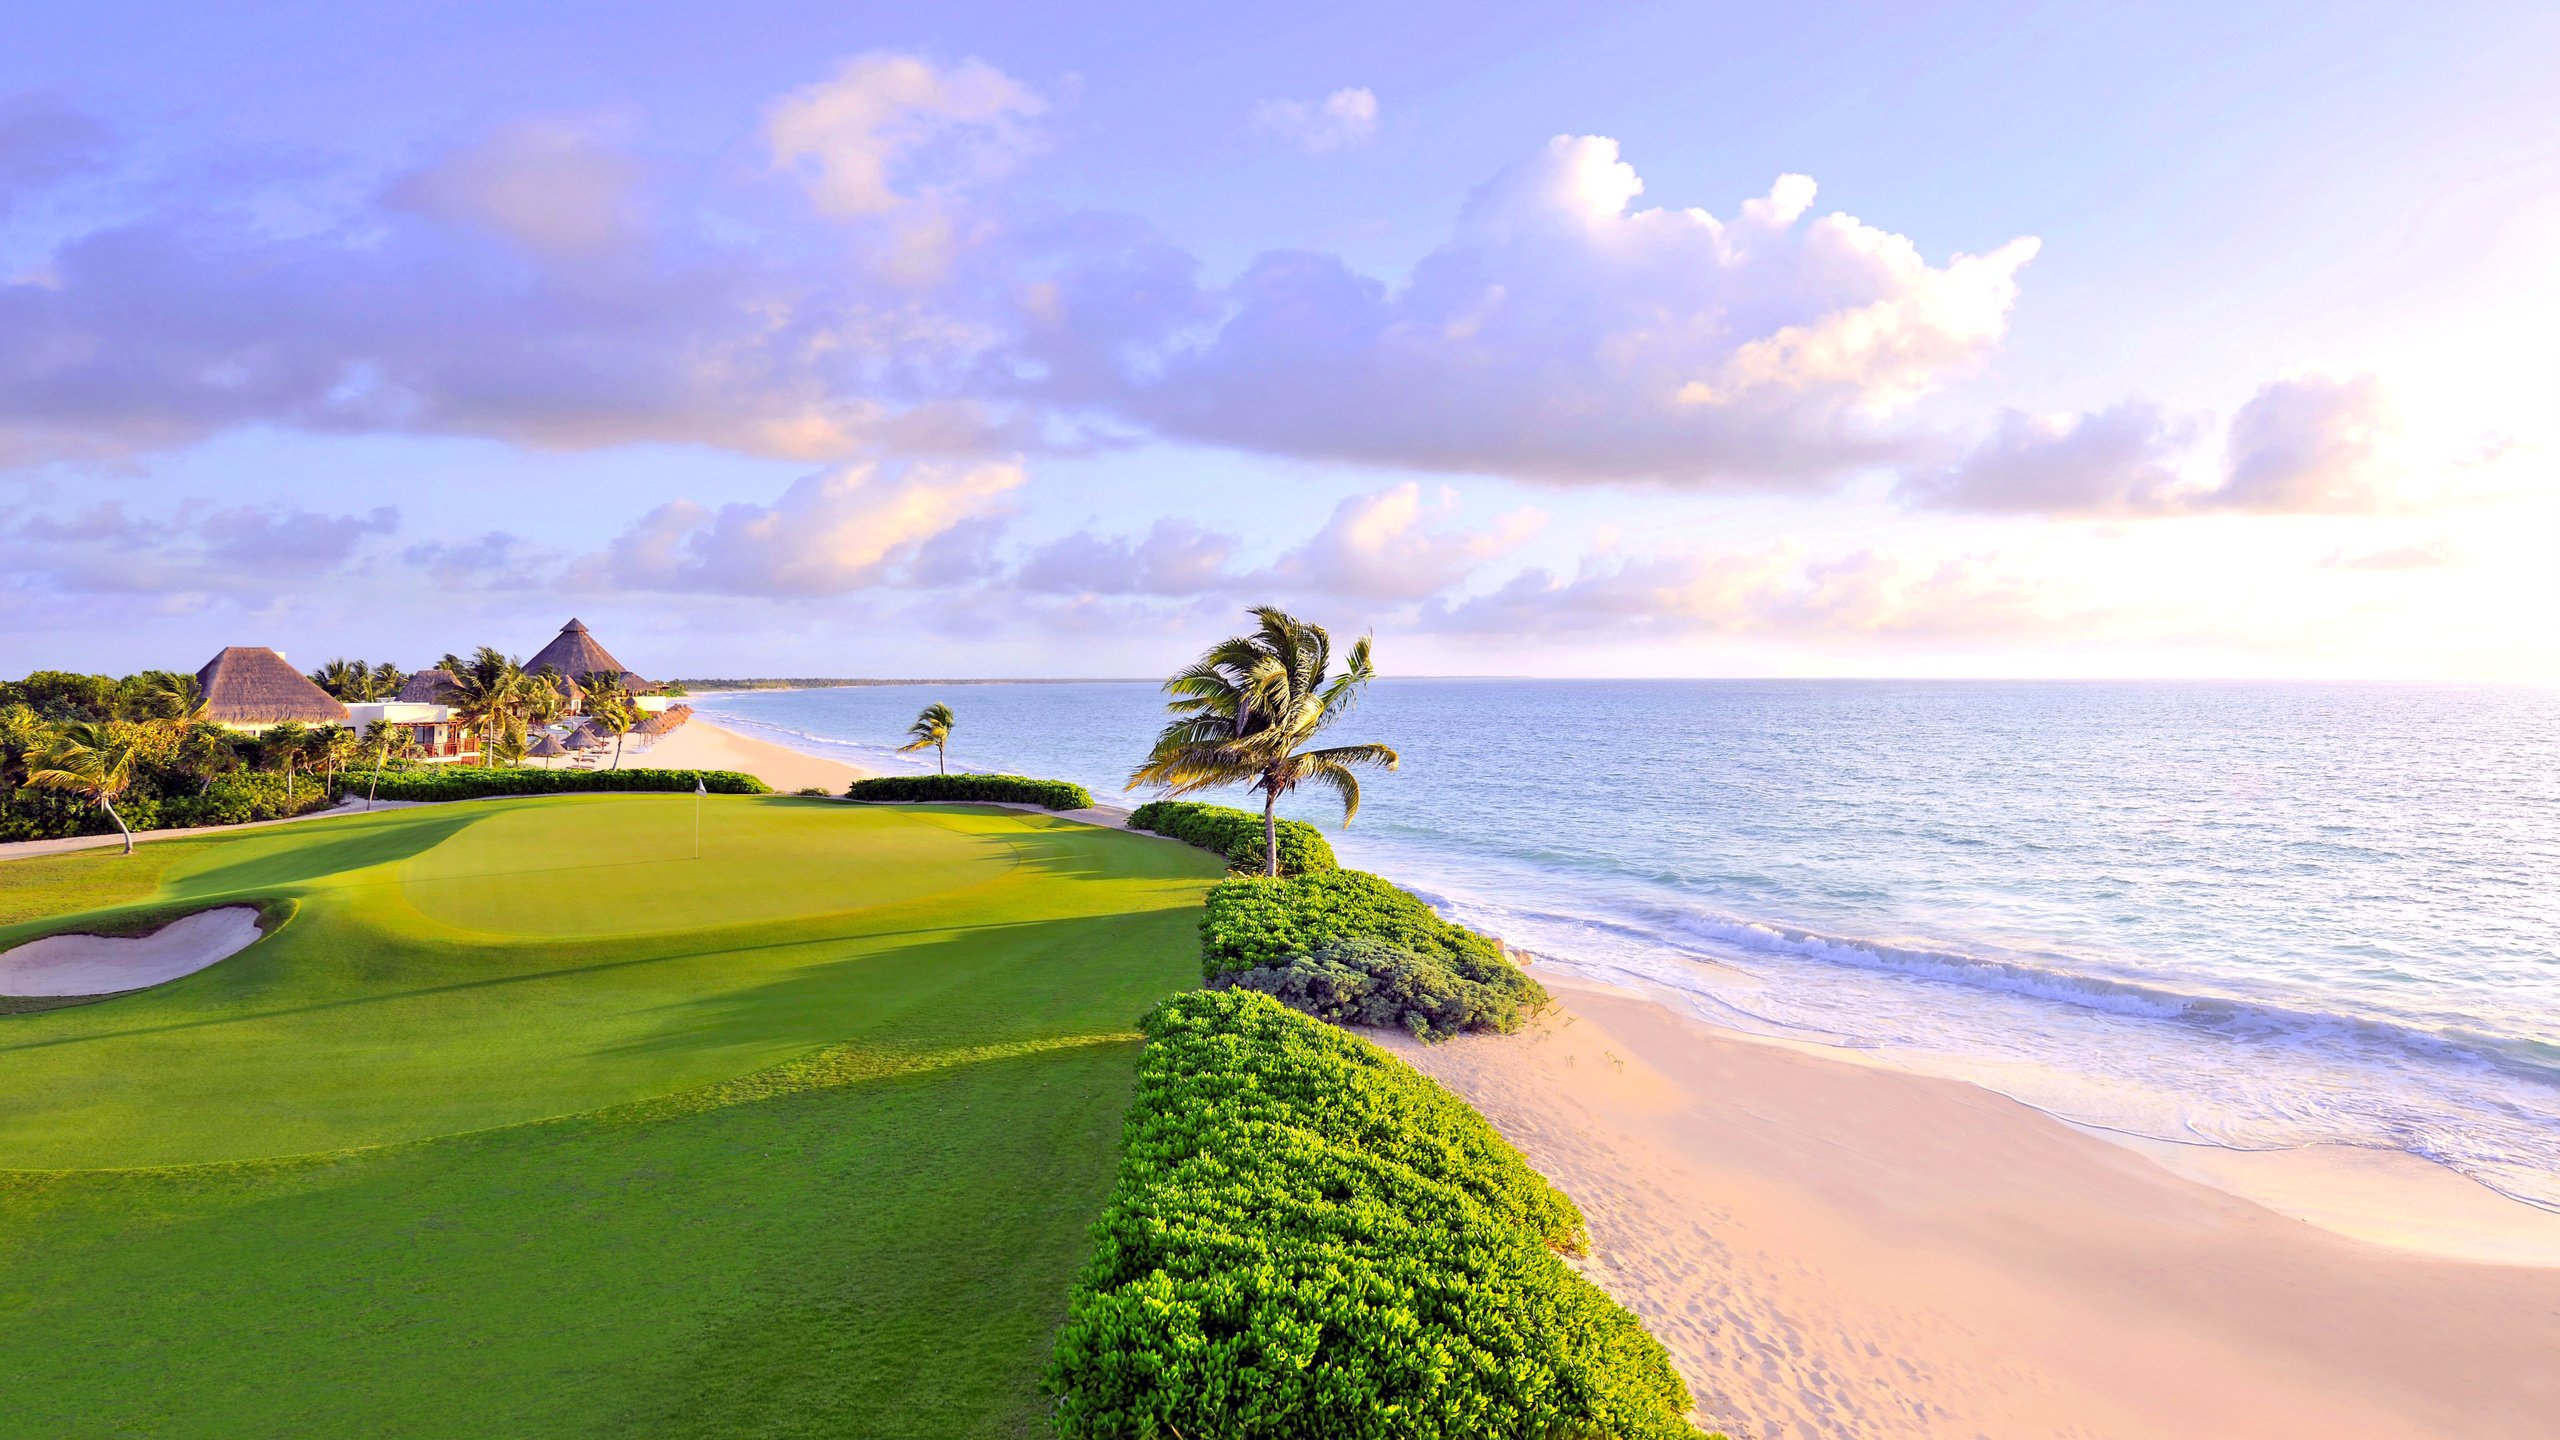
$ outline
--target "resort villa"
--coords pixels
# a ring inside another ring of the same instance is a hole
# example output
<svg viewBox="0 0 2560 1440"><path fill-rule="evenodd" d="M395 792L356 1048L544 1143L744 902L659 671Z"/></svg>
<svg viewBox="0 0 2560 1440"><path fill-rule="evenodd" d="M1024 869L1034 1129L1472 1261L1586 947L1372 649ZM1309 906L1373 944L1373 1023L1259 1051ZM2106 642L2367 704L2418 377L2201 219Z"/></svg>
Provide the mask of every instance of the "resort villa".
<svg viewBox="0 0 2560 1440"><path fill-rule="evenodd" d="M207 718L229 729L256 735L277 724L337 725L363 731L378 721L410 729L416 758L432 761L477 761L480 757L479 733L458 717L464 689L452 671L434 667L410 675L394 699L345 703L296 670L281 653L265 647L237 646L225 648L196 674ZM622 666L574 617L523 667L527 673L553 672L574 716L585 713L595 675L619 674L632 706L644 716L631 732L644 741L665 733L691 712ZM536 734L529 752L545 759L583 752L611 742L597 726L581 725L558 736Z"/></svg>

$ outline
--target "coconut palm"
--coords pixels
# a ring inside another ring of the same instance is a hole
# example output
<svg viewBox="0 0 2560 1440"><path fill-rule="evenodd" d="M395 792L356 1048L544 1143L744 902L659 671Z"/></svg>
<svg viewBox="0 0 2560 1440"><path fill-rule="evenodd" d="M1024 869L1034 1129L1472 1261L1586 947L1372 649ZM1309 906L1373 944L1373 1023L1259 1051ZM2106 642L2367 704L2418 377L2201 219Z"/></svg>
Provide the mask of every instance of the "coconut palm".
<svg viewBox="0 0 2560 1440"><path fill-rule="evenodd" d="M380 662L372 667L371 698L386 700L396 698L408 677L394 662Z"/></svg>
<svg viewBox="0 0 2560 1440"><path fill-rule="evenodd" d="M415 732L410 726L388 721L377 720L368 725L363 746L374 755L374 764L366 802L368 810L372 807L382 769L389 759L403 757L415 750Z"/></svg>
<svg viewBox="0 0 2560 1440"><path fill-rule="evenodd" d="M508 720L520 712L528 679L517 661L488 646L481 646L468 661L448 653L440 663L455 676L459 694L452 708L463 725L480 736L483 766L491 764L496 743L505 730Z"/></svg>
<svg viewBox="0 0 2560 1440"><path fill-rule="evenodd" d="M313 770L323 776L325 786L331 783L356 761L361 751L361 742L352 730L343 726L330 725L317 728L305 740L305 754Z"/></svg>
<svg viewBox="0 0 2560 1440"><path fill-rule="evenodd" d="M280 763L287 781L287 802L292 804L295 793L295 770L303 755L303 749L310 729L300 721L285 721L268 726L260 735L261 752L268 761Z"/></svg>
<svg viewBox="0 0 2560 1440"><path fill-rule="evenodd" d="M917 751L930 746L936 750L938 773L948 773L944 759L945 746L957 722L953 711L944 703L936 702L925 707L908 729L911 742L898 748L903 752Z"/></svg>
<svg viewBox="0 0 2560 1440"><path fill-rule="evenodd" d="M373 671L366 661L334 658L308 676L320 688L342 701L359 702L373 699Z"/></svg>
<svg viewBox="0 0 2560 1440"><path fill-rule="evenodd" d="M155 671L146 704L153 717L180 726L195 726L203 719L207 701L195 676Z"/></svg>
<svg viewBox="0 0 2560 1440"><path fill-rule="evenodd" d="M124 837L124 854L131 856L134 846L132 832L113 805L133 781L140 748L135 730L88 721L73 721L56 733L31 765L26 783L31 787L70 791L98 804Z"/></svg>
<svg viewBox="0 0 2560 1440"><path fill-rule="evenodd" d="M614 756L610 769L618 771L625 736L636 724L636 716L629 706L617 700L608 700L600 703L590 699L589 720L599 728L614 737Z"/></svg>
<svg viewBox="0 0 2560 1440"><path fill-rule="evenodd" d="M241 769L241 759L231 736L218 726L207 724L190 724L179 742L175 757L176 763L183 771L200 779L200 794L208 793L215 778Z"/></svg>
<svg viewBox="0 0 2560 1440"><path fill-rule="evenodd" d="M1331 674L1330 638L1325 630L1268 605L1250 611L1259 623L1255 633L1223 641L1164 684L1172 719L1161 731L1147 760L1131 775L1130 788L1150 783L1175 796L1229 784L1246 784L1263 794L1266 875L1279 874L1275 803L1302 784L1316 783L1336 792L1348 825L1360 805L1359 767L1396 771L1400 759L1394 750L1378 743L1306 748L1332 723L1350 710L1374 673L1368 636L1354 643L1340 674Z"/></svg>

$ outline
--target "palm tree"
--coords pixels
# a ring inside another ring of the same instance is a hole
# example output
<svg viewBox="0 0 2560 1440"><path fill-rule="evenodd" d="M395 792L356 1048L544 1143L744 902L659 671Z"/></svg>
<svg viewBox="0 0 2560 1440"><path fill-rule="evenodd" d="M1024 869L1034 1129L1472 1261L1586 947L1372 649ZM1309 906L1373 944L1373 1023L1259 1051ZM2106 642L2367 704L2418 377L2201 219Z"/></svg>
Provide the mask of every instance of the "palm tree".
<svg viewBox="0 0 2560 1440"><path fill-rule="evenodd" d="M372 669L365 661L334 658L318 669L310 673L308 678L325 691L342 701L360 702L372 699Z"/></svg>
<svg viewBox="0 0 2560 1440"><path fill-rule="evenodd" d="M156 671L148 703L155 717L182 726L193 727L204 718L206 699L195 676Z"/></svg>
<svg viewBox="0 0 2560 1440"><path fill-rule="evenodd" d="M367 809L372 807L382 769L390 758L407 756L415 747L415 732L410 726L377 719L368 726L363 742L374 754L373 774L368 788Z"/></svg>
<svg viewBox="0 0 2560 1440"><path fill-rule="evenodd" d="M1332 789L1342 801L1344 823L1349 824L1361 803L1357 767L1397 770L1400 760L1394 749L1373 743L1305 749L1331 723L1349 711L1374 673L1368 636L1354 643L1341 673L1332 675L1328 632L1266 605L1250 611L1259 623L1255 633L1225 640L1165 683L1171 719L1129 785L1158 784L1170 796L1231 784L1247 784L1264 795L1265 875L1277 876L1276 804L1279 797L1310 781Z"/></svg>
<svg viewBox="0 0 2560 1440"><path fill-rule="evenodd" d="M124 837L124 855L131 856L134 846L132 833L113 805L132 782L140 748L136 732L94 722L76 721L67 723L46 746L26 777L30 787L72 791L98 804Z"/></svg>
<svg viewBox="0 0 2560 1440"><path fill-rule="evenodd" d="M956 724L954 713L946 704L936 702L925 706L907 732L912 737L911 742L898 748L903 752L916 751L929 746L936 750L938 772L947 774L947 766L944 762L945 746Z"/></svg>
<svg viewBox="0 0 2560 1440"><path fill-rule="evenodd" d="M317 728L306 737L304 750L314 770L323 776L325 785L330 783L356 760L362 746L353 731L343 726L330 725Z"/></svg>
<svg viewBox="0 0 2560 1440"><path fill-rule="evenodd" d="M507 720L521 708L528 679L517 661L492 648L482 645L468 662L448 653L440 664L455 675L460 694L453 708L464 726L480 735L483 766L491 763L495 740L504 732Z"/></svg>
<svg viewBox="0 0 2560 1440"><path fill-rule="evenodd" d="M262 750L268 759L281 761L287 782L289 807L293 802L295 791L294 781L295 767L309 734L308 727L297 721L282 721L267 727L260 736Z"/></svg>
<svg viewBox="0 0 2560 1440"><path fill-rule="evenodd" d="M230 735L217 726L206 724L189 724L176 752L176 760L181 769L201 779L200 794L208 793L214 779L242 767L238 751Z"/></svg>
<svg viewBox="0 0 2560 1440"><path fill-rule="evenodd" d="M381 662L373 666L372 672L371 693L373 698L385 700L395 698L405 683L407 676L394 662Z"/></svg>
<svg viewBox="0 0 2560 1440"><path fill-rule="evenodd" d="M615 740L614 755L611 769L618 771L625 736L635 723L635 716L629 707L616 699L600 703L590 701L589 719L601 729L613 735Z"/></svg>

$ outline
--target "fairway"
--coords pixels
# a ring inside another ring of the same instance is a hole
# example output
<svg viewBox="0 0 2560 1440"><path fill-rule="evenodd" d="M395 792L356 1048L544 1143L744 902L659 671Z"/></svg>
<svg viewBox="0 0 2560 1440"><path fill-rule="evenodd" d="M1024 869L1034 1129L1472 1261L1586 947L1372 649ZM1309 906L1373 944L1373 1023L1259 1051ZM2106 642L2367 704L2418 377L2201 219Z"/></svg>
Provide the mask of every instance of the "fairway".
<svg viewBox="0 0 2560 1440"><path fill-rule="evenodd" d="M285 902L292 914L270 937L213 967L135 996L0 1019L0 1367L18 1432L51 1435L1011 1435L1042 1429L1037 1373L1110 1170L1135 1053L1133 1017L1195 976L1197 901L1218 862L1180 845L988 807L869 807L771 797L710 797L695 860L691 796L593 795L434 806L221 837L0 864L0 944L66 927L64 916L240 901Z"/></svg>

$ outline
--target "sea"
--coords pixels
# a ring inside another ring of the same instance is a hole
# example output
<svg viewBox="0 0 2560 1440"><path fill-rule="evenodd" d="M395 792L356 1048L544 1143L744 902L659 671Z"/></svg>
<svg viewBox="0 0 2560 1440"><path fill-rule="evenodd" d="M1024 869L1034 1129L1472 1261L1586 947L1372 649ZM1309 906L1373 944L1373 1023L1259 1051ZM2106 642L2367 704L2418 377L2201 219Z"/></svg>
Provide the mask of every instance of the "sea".
<svg viewBox="0 0 2560 1440"><path fill-rule="evenodd" d="M1639 981L1709 1022L1973 1081L2087 1128L2251 1151L2337 1143L2425 1156L2523 1202L2560 1210L2560 689L2388 684L1383 679L1334 734L1398 748L1401 770L1371 777L1349 827L1329 796L1292 796L1283 812L1324 826L1345 863L1385 874L1458 920L1601 981ZM929 770L933 760L894 749L921 704L939 699L957 711L952 767L1071 778L1118 799L1163 719L1153 684L1102 682L906 685L709 694L694 702L716 724L886 772Z"/></svg>

